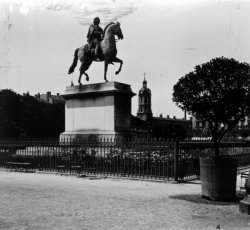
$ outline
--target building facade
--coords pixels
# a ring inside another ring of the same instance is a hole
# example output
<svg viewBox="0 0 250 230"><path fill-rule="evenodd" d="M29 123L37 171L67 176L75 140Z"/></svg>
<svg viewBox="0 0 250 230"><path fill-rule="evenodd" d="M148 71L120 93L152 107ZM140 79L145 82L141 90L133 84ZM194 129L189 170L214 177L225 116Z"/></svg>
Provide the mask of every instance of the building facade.
<svg viewBox="0 0 250 230"><path fill-rule="evenodd" d="M58 92L56 95L51 94L51 92L49 91L45 94L41 94L39 93L35 95L35 97L38 101L47 103L51 104L60 103L64 103L65 101L63 97L62 98Z"/></svg>
<svg viewBox="0 0 250 230"><path fill-rule="evenodd" d="M250 136L250 116L246 116L244 120L238 122L237 126L230 132L231 134L229 135L248 137L246 136ZM205 125L198 119L194 116L191 117L192 123L193 136L194 135L199 136L206 135Z"/></svg>
<svg viewBox="0 0 250 230"><path fill-rule="evenodd" d="M190 136L192 132L192 124L191 120L187 120L185 115L181 120L175 117L171 118L168 116L164 117L162 114L158 117L154 117L152 111L152 106L151 101L152 94L150 89L148 88L146 79L144 78L142 86L138 93L138 109L137 116L132 119L133 132L139 134L145 135L149 135L153 137L168 137L170 138L179 136L180 137Z"/></svg>

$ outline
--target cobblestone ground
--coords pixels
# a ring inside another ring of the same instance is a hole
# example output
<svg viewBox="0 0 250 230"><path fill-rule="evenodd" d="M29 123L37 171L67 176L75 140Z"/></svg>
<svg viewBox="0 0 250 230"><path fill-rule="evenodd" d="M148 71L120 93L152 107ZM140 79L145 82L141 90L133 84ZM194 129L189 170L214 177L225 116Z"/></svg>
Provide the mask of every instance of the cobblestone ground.
<svg viewBox="0 0 250 230"><path fill-rule="evenodd" d="M200 183L187 183L179 184L124 180L101 179L91 180L88 178L80 178L50 174L8 172L0 171L0 229L15 229L19 230L24 229L70 229L74 230L79 229L83 230L88 229L191 229L250 229L250 217L239 212L239 207L238 203L213 202L202 199L200 195L201 187Z"/></svg>

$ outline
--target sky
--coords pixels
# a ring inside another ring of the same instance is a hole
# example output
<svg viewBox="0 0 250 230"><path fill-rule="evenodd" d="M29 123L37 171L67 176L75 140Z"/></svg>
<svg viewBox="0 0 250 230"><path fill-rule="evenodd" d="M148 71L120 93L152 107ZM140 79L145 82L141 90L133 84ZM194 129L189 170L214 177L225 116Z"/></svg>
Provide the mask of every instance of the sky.
<svg viewBox="0 0 250 230"><path fill-rule="evenodd" d="M115 81L131 85L132 90L137 93L142 86L142 82L145 76L152 93L152 111L154 116L162 115L180 118L184 117L184 112L172 102L173 87L181 77L194 70L194 66L207 62L213 58L223 56L250 63L250 0L116 0L0 0L0 89L11 89L20 94L28 92L32 95L49 91L62 94L72 81L77 84L80 62L72 75L68 75L67 71L73 60L73 54L75 49L86 43L86 37L89 26L92 22L94 17L99 16L101 20L100 26L104 28L111 21L120 21L124 39L117 42L118 57L125 62L119 75L114 75L120 64L110 65L107 74L108 81ZM103 82L104 68L104 63L98 62L91 65L88 71L90 81L86 82L84 76L82 80L83 84ZM136 115L138 107L138 99L136 95L132 100L132 114Z"/></svg>

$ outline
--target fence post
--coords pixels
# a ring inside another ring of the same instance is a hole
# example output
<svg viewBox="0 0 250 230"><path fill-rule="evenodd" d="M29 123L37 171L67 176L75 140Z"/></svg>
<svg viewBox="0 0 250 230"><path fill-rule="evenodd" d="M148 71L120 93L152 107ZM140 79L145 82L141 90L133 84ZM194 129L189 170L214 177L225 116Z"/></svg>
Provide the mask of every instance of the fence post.
<svg viewBox="0 0 250 230"><path fill-rule="evenodd" d="M177 139L175 140L174 149L174 179L177 183L178 179L178 168L179 152L179 139Z"/></svg>

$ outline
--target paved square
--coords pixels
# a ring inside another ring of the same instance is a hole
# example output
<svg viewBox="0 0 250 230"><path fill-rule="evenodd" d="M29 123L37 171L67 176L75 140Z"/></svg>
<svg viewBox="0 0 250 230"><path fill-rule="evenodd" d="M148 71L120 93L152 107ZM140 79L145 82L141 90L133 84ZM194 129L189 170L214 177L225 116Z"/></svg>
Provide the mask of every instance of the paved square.
<svg viewBox="0 0 250 230"><path fill-rule="evenodd" d="M0 171L0 229L68 229L159 229L215 229L219 225L221 229L250 229L250 217L239 212L239 207L238 203L213 202L205 200L200 197L201 185L198 183L186 183L180 184L164 183L141 181L105 179L91 180L88 178L80 178L63 176L52 174L28 173L24 173Z"/></svg>

